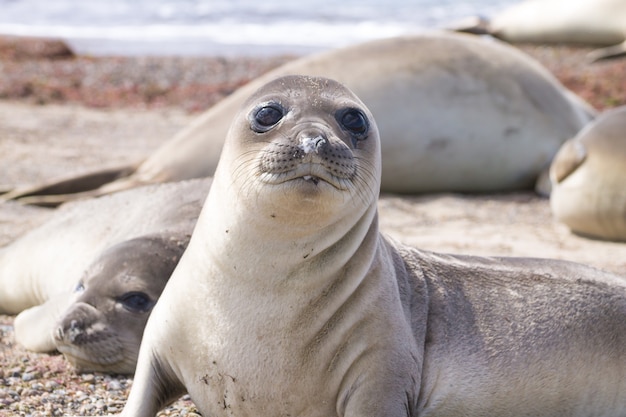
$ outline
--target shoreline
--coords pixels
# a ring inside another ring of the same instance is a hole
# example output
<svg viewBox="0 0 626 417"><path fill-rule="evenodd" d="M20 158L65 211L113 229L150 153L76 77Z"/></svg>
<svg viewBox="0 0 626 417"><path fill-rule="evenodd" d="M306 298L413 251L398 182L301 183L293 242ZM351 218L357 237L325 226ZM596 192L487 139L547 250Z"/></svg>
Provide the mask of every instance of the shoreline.
<svg viewBox="0 0 626 417"><path fill-rule="evenodd" d="M201 112L252 79L301 55L276 54L259 56L98 56L75 55L61 40L0 36L0 66L4 74L0 81L0 99L22 101L33 104L76 104L94 108L151 108L176 107L190 113ZM565 86L585 100L599 111L626 104L626 59L614 59L591 64L586 63L585 55L594 48L583 47L527 45L514 45L540 62Z"/></svg>

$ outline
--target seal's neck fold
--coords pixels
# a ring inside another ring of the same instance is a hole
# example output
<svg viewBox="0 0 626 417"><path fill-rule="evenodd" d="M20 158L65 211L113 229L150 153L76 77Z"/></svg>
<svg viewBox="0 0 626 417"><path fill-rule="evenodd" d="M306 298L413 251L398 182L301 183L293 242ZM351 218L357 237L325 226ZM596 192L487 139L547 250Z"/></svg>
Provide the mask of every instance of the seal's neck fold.
<svg viewBox="0 0 626 417"><path fill-rule="evenodd" d="M193 237L198 242L190 246L200 251L197 255L206 257L224 273L233 275L232 279L249 280L280 281L303 279L322 273L329 277L328 268L340 268L349 262L352 254L356 252L372 227L376 225L377 210L375 201L368 206L361 205L360 212L351 205L333 210L323 210L300 213L260 204L256 208L252 207L257 200L248 197L245 202L232 190L215 193L213 189L208 199Z"/></svg>

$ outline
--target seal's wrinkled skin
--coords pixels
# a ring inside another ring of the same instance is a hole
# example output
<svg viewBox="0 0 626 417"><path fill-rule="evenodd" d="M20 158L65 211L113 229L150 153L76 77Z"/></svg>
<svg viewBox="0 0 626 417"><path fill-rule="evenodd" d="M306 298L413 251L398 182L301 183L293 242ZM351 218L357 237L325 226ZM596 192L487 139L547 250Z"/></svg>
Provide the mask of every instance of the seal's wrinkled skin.
<svg viewBox="0 0 626 417"><path fill-rule="evenodd" d="M137 371L123 416L151 416L187 390L203 416L395 416L598 416L621 416L626 412L626 389L622 381L626 371L626 287L619 278L579 264L535 259L486 258L440 255L409 248L385 239L378 230L377 203L381 169L379 132L370 112L354 94L334 80L289 75L264 85L246 102L231 126L210 192L187 249L149 319L140 350Z"/></svg>

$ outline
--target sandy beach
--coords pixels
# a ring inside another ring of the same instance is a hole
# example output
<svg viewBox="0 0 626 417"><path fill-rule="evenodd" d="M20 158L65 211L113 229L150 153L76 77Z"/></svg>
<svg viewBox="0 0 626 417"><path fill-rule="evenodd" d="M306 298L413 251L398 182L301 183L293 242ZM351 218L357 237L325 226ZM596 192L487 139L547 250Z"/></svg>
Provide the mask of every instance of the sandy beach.
<svg viewBox="0 0 626 417"><path fill-rule="evenodd" d="M260 58L76 57L57 44L36 40L0 39L0 188L28 184L103 167L134 163L142 159L195 117L198 113L258 75L293 58L289 56ZM505 194L481 195L441 194L417 196L382 195L379 205L382 231L398 240L427 250L482 255L547 257L582 262L626 276L626 244L593 240L571 234L565 226L556 222L551 216L548 200L528 191ZM74 414L103 415L120 411L132 382L128 377L97 374L76 375L59 355L40 355L27 352L14 343L10 316L0 316L0 416L9 415L33 416ZM539 60L565 85L600 110L626 104L626 59L587 64L583 58L588 48L521 46L524 50ZM52 210L0 202L0 248L50 217ZM188 399L179 401L160 415L194 415L195 409Z"/></svg>

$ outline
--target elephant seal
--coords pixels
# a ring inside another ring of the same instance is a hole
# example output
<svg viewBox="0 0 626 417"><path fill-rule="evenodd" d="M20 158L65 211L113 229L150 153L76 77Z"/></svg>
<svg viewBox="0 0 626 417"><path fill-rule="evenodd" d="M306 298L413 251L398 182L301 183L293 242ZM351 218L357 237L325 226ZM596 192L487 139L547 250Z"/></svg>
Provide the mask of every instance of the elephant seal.
<svg viewBox="0 0 626 417"><path fill-rule="evenodd" d="M592 237L610 240L626 241L626 105L603 113L598 119L585 128L575 137L562 146L552 163L550 173L553 191L550 198L551 209L557 220L565 224L574 232Z"/></svg>
<svg viewBox="0 0 626 417"><path fill-rule="evenodd" d="M167 238L141 237L120 243L107 250L89 268L75 291L77 295L70 306L61 316L56 327L53 331L55 346L78 371L96 371L127 374L134 373L141 339L148 317L180 258L188 242Z"/></svg>
<svg viewBox="0 0 626 417"><path fill-rule="evenodd" d="M176 183L147 186L95 199L69 203L59 208L50 220L0 250L0 313L18 315L15 320L15 339L29 350L44 352L59 349L81 371L92 370L121 373L133 373L142 332L149 313L187 244L210 185L210 178Z"/></svg>
<svg viewBox="0 0 626 417"><path fill-rule="evenodd" d="M457 25L453 29L478 34L488 34L511 43L562 44L573 44L605 47L589 52L588 59L594 61L626 55L626 2L621 0L527 0L509 7L489 20L480 18Z"/></svg>
<svg viewBox="0 0 626 417"><path fill-rule="evenodd" d="M594 111L562 86L546 69L527 55L504 43L479 39L473 36L442 31L373 41L305 57L286 64L247 84L208 110L144 161L132 174L102 186L95 193L100 194L148 183L171 181L213 175L229 124L246 98L267 82L280 76L294 74L321 76L338 80L355 92L371 109L385 138L382 144L382 189L386 192L413 193L446 191L469 192L489 192L532 187L539 173L545 169L562 143L573 136L593 117ZM7 199L39 194L39 188L13 192ZM64 201L71 196L60 195L46 200ZM42 199L30 196L22 201L36 203Z"/></svg>
<svg viewBox="0 0 626 417"><path fill-rule="evenodd" d="M561 261L440 255L409 248L385 239L378 230L377 203L381 171L379 132L371 113L358 98L338 82L318 77L288 76L269 82L245 102L230 128L212 186L187 249L147 322L131 393L122 416L153 417L160 408L186 391L203 415L308 416L344 416L625 415L626 400L622 379L626 369L626 286L621 278L582 265Z"/></svg>
<svg viewBox="0 0 626 417"><path fill-rule="evenodd" d="M24 311L15 319L15 335L19 343L31 350L41 352L59 350L78 372L91 372L95 371L130 375L134 372L143 330L152 309L188 243L188 235L179 237L169 236L144 236L124 241L107 249L89 266L76 286L73 294L62 293L43 304Z"/></svg>

